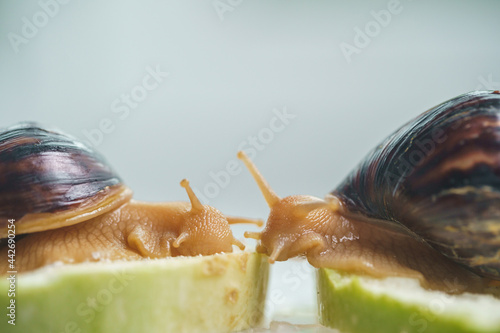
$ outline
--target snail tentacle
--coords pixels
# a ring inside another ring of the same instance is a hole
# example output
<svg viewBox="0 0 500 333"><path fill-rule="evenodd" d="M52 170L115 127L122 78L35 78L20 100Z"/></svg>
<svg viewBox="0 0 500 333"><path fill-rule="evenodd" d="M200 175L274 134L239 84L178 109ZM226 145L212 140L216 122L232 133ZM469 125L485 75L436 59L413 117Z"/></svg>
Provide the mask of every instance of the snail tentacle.
<svg viewBox="0 0 500 333"><path fill-rule="evenodd" d="M243 233L245 238L249 238L253 239L260 240L262 236L262 233L260 232L251 232L247 231Z"/></svg>
<svg viewBox="0 0 500 333"><path fill-rule="evenodd" d="M188 195L189 199L191 203L191 210L194 211L198 211L203 209L203 206L195 194L190 185L188 180L187 179L183 179L180 183L180 184L186 191Z"/></svg>
<svg viewBox="0 0 500 333"><path fill-rule="evenodd" d="M174 248L179 248L182 243L186 241L189 237L189 234L187 232L183 232L178 236L172 244Z"/></svg>
<svg viewBox="0 0 500 333"><path fill-rule="evenodd" d="M226 216L227 220L229 224L253 224L259 227L261 227L264 225L264 221L261 219L256 219L240 217L228 216Z"/></svg>
<svg viewBox="0 0 500 333"><path fill-rule="evenodd" d="M257 183L269 207L272 208L278 201L279 203L280 198L273 190L258 170L255 165L246 154L244 151L240 151L236 154L238 158L243 161L246 166Z"/></svg>

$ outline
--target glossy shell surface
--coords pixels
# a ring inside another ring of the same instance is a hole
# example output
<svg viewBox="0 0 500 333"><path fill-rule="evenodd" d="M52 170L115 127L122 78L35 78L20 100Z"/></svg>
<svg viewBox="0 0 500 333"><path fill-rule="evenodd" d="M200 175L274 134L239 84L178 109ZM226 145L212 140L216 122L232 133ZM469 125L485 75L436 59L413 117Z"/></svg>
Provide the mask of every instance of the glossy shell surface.
<svg viewBox="0 0 500 333"><path fill-rule="evenodd" d="M363 218L372 223L401 225L411 233L424 240L444 255L481 275L499 280L500 276L500 92L482 91L462 95L436 106L400 128L369 153L358 166L332 193L342 201L346 213Z"/></svg>
<svg viewBox="0 0 500 333"><path fill-rule="evenodd" d="M97 152L71 137L61 133L45 129L34 123L22 123L0 131L0 228L4 229L8 219L16 219L16 223L21 224L25 216L32 214L67 212L86 205L91 209L96 208L89 206L102 204L103 200L91 200L100 193L101 199L105 199L108 190L122 186L120 178Z"/></svg>

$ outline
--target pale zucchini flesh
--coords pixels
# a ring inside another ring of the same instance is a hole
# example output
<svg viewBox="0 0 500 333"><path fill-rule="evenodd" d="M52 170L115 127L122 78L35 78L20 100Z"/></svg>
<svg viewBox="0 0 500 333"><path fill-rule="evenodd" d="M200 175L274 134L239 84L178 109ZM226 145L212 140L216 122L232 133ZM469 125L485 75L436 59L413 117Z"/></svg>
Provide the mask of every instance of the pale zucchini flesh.
<svg viewBox="0 0 500 333"><path fill-rule="evenodd" d="M317 269L318 302L320 322L326 326L339 329L342 333L449 333L475 332L480 333L500 333L500 299L491 295L464 294L458 295L451 295L437 291L431 291L423 289L416 280L397 278L380 279L344 274L328 269Z"/></svg>
<svg viewBox="0 0 500 333"><path fill-rule="evenodd" d="M18 274L16 278L16 315L15 326L8 323L9 318L5 316L10 299L7 292L9 285L5 277L0 283L0 304L4 313L0 322L0 332L77 333L90 332L94 333L179 332L231 332L258 326L263 319L269 267L266 258L256 253L240 252L208 256L167 258L154 260L87 263L43 268L29 273Z"/></svg>

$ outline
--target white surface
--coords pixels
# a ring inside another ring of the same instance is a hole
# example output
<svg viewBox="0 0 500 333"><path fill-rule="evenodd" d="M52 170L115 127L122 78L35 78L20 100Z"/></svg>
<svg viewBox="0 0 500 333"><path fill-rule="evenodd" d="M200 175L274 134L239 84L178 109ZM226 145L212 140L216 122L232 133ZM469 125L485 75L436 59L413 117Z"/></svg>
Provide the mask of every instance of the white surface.
<svg viewBox="0 0 500 333"><path fill-rule="evenodd" d="M220 18L211 1L134 1L128 0L88 1L72 0L61 7L16 53L9 42L9 33L22 35L24 16L30 21L41 11L40 2L5 0L0 3L0 97L1 127L23 120L35 120L57 127L84 139L84 132L97 127L104 118L109 118L115 129L104 135L98 148L110 161L141 200L187 200L179 181L186 176L203 193L208 183L215 183L211 176L226 168L240 146L249 147L251 138L260 134L265 142L254 158L256 163L279 195L308 194L321 197L334 187L370 148L404 122L436 104L462 93L479 88L500 89L499 1L400 1L401 10L348 63L341 50L341 43L354 44L356 28L364 29L375 21L372 13L387 9L390 1L229 1L235 5ZM265 218L269 210L249 174L240 167L208 202L228 214ZM294 263L274 265L270 293L280 289L286 298L276 314L279 319L289 311L316 312L313 274L304 277L299 288L290 290L295 284L284 282L284 275ZM170 74L122 120L111 108L112 103L141 84L151 68L157 67ZM268 129L274 116L273 109L285 110L297 117L275 131L271 141ZM243 230L256 228L238 226L233 230L241 237Z"/></svg>

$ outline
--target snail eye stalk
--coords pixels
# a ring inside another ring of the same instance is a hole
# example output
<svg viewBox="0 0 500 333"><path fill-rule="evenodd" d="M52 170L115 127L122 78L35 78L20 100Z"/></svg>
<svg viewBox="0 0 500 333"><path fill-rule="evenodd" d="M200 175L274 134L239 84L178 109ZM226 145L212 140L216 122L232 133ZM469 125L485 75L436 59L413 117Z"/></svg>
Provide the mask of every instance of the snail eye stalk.
<svg viewBox="0 0 500 333"><path fill-rule="evenodd" d="M203 208L203 206L193 191L189 184L189 182L187 179L183 179L180 183L181 186L186 189L186 191L190 200L192 206L191 211L201 211Z"/></svg>
<svg viewBox="0 0 500 333"><path fill-rule="evenodd" d="M269 207L271 208L282 199L275 193L267 182L258 170L254 163L250 159L243 150L237 153L237 157L242 160L245 165L257 183Z"/></svg>

